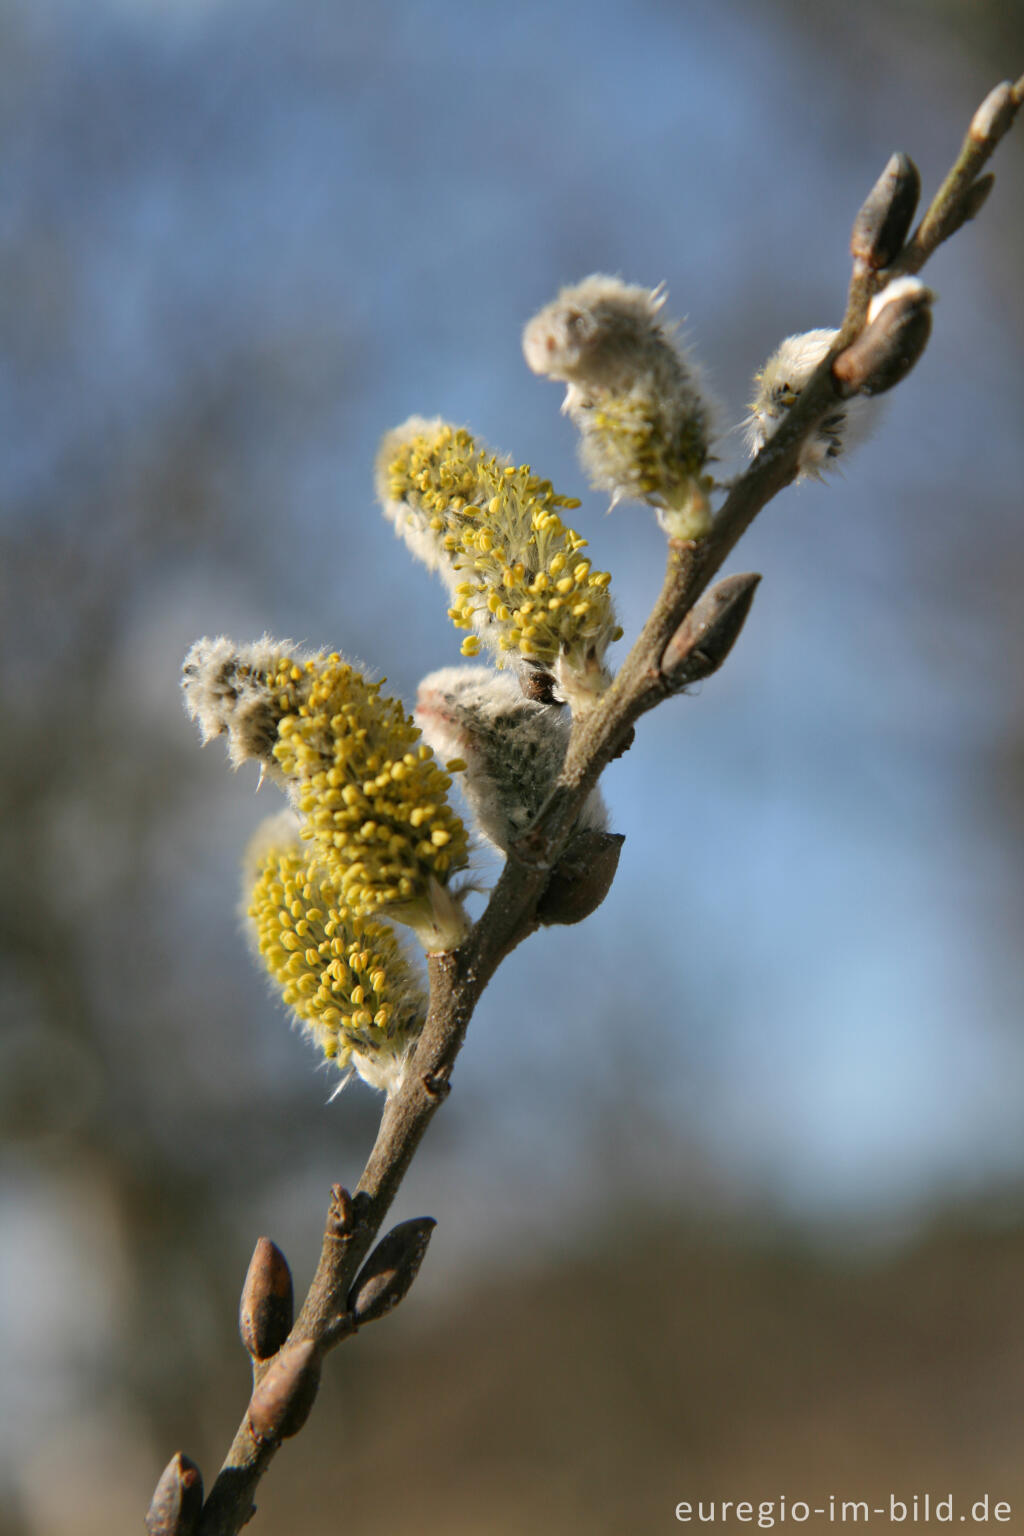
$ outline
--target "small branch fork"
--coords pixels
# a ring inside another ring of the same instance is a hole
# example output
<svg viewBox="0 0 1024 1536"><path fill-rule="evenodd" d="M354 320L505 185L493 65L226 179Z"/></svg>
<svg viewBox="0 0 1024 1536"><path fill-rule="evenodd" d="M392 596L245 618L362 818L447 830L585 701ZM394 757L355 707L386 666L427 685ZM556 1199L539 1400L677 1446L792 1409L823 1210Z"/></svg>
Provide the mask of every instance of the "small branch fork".
<svg viewBox="0 0 1024 1536"><path fill-rule="evenodd" d="M832 348L761 452L729 489L708 536L697 542L670 541L665 583L645 626L608 691L592 709L575 719L561 778L532 826L513 848L485 911L458 950L429 956L430 1008L404 1083L386 1102L373 1150L352 1196L338 1184L331 1193L319 1265L293 1327L291 1279L284 1257L266 1238L258 1242L243 1292L240 1326L253 1366L253 1393L230 1450L205 1502L199 1468L179 1452L160 1478L146 1521L150 1536L234 1536L254 1513L253 1494L281 1442L301 1429L316 1396L322 1359L327 1351L397 1305L413 1282L434 1223L428 1218L401 1223L370 1251L430 1120L448 1095L453 1068L477 1001L502 959L540 925L538 910L583 804L605 767L630 746L636 721L658 703L718 669L740 633L760 577L737 575L707 588L759 511L797 476L800 446L848 394L853 343L864 344L870 300L894 279L916 274L936 249L982 208L994 178L980 172L1024 101L1024 79L994 88L975 114L958 157L912 236L901 227L895 252L886 251L886 229L864 238L864 219L885 180L884 174L854 226L853 263L845 316ZM885 174L918 175L906 157L896 156Z"/></svg>

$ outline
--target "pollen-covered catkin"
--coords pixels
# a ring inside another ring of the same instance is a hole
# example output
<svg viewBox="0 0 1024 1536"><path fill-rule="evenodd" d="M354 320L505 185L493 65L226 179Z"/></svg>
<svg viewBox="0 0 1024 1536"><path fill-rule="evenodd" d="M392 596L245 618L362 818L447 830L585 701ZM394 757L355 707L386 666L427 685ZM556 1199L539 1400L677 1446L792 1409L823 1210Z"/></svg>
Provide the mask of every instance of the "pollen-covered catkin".
<svg viewBox="0 0 1024 1536"><path fill-rule="evenodd" d="M610 492L613 506L621 500L643 500L653 506L664 529L674 538L701 538L710 530L709 481L705 473L711 427L711 408L694 362L661 315L665 294L595 273L577 285L565 288L525 326L523 353L533 372L567 383L564 407L581 433L580 458L593 486Z"/></svg>
<svg viewBox="0 0 1024 1536"><path fill-rule="evenodd" d="M443 576L452 598L449 613L456 627L471 631L461 648L465 656L476 655L483 641L500 666L544 666L556 676L564 697L580 708L611 681L603 663L608 644L621 637L609 593L610 575L594 570L583 552L588 542L563 522L559 513L579 503L556 494L550 483L533 475L528 466L515 467L490 451L467 431L438 420L413 418L384 438L377 460L377 492L385 513L412 552Z"/></svg>
<svg viewBox="0 0 1024 1536"><path fill-rule="evenodd" d="M818 329L785 338L754 378L756 392L746 424L745 439L750 456L754 457L771 438L829 350L838 332L832 329ZM825 469L831 467L869 434L875 422L876 408L864 397L856 397L840 402L821 420L801 445L798 460L799 477L823 479Z"/></svg>
<svg viewBox="0 0 1024 1536"><path fill-rule="evenodd" d="M419 687L415 717L428 741L441 756L456 755L467 764L460 782L483 836L505 852L517 836L534 820L559 775L568 745L570 722L567 710L555 703L544 704L525 697L516 676L483 667L444 668L425 677ZM604 831L607 819L601 794L595 789L586 801L577 826Z"/></svg>
<svg viewBox="0 0 1024 1536"><path fill-rule="evenodd" d="M317 858L349 911L363 918L380 911L412 927L428 950L448 949L460 943L468 927L458 900L447 889L451 875L467 866L467 831L446 800L451 783L399 702L381 695L382 682L371 682L337 654L306 656L263 639L258 646L237 648L224 638L197 642L186 659L183 685L187 710L198 720L205 739L226 731L233 762L256 756L282 784L303 819L302 836L314 839Z"/></svg>
<svg viewBox="0 0 1024 1536"><path fill-rule="evenodd" d="M339 900L338 892L314 860L311 847L300 840L296 818L288 810L263 824L251 843L244 862L243 902L254 947L288 1007L328 1060L347 1076L355 1072L373 1086L389 1092L400 1086L406 1061L426 1015L426 996L391 928L375 920L353 917Z"/></svg>

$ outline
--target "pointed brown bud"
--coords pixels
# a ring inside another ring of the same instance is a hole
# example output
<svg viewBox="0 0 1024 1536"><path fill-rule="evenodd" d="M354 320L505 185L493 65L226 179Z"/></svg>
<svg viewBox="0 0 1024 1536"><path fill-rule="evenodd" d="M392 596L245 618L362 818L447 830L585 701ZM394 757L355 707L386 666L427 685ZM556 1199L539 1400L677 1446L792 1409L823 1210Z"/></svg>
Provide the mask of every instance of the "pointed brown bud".
<svg viewBox="0 0 1024 1536"><path fill-rule="evenodd" d="M544 925L566 925L578 923L595 911L608 894L616 872L624 836L590 828L580 830L571 837L554 868L537 906L537 918Z"/></svg>
<svg viewBox="0 0 1024 1536"><path fill-rule="evenodd" d="M425 1217L405 1221L394 1227L372 1252L356 1279L349 1294L348 1306L358 1325L377 1320L398 1305L411 1287L424 1257L436 1222L433 1218Z"/></svg>
<svg viewBox="0 0 1024 1536"><path fill-rule="evenodd" d="M855 259L876 270L888 266L900 251L908 234L917 206L921 189L920 173L912 160L903 153L893 155L860 210L854 223L851 238L851 253Z"/></svg>
<svg viewBox="0 0 1024 1536"><path fill-rule="evenodd" d="M995 174L990 172L978 178L964 193L945 226L947 239L970 221L977 216L987 199L995 182Z"/></svg>
<svg viewBox="0 0 1024 1536"><path fill-rule="evenodd" d="M278 1441L295 1435L304 1425L316 1396L320 1377L320 1361L314 1341L305 1340L285 1347L276 1354L249 1400L248 1417L253 1434L259 1442Z"/></svg>
<svg viewBox="0 0 1024 1536"><path fill-rule="evenodd" d="M739 636L750 610L760 574L742 573L724 579L703 595L675 632L661 657L661 672L671 689L678 689L712 675L722 665Z"/></svg>
<svg viewBox="0 0 1024 1536"><path fill-rule="evenodd" d="M931 305L934 295L916 277L899 278L875 297L868 311L868 324L859 337L833 361L832 373L841 395L846 398L861 393L872 396L884 393L900 382L910 371L923 353L931 331Z"/></svg>
<svg viewBox="0 0 1024 1536"><path fill-rule="evenodd" d="M161 1475L145 1518L145 1525L148 1536L193 1536L203 1505L203 1482L199 1468L190 1458L179 1452L172 1458Z"/></svg>
<svg viewBox="0 0 1024 1536"><path fill-rule="evenodd" d="M261 1237L256 1244L243 1287L239 1317L239 1328L243 1345L254 1360L265 1360L275 1354L287 1339L293 1320L293 1286L289 1266L282 1252L269 1238Z"/></svg>
<svg viewBox="0 0 1024 1536"><path fill-rule="evenodd" d="M978 142L985 143L990 141L997 142L1007 131L1020 104L1012 82L1005 81L992 89L975 113L970 124L969 137Z"/></svg>

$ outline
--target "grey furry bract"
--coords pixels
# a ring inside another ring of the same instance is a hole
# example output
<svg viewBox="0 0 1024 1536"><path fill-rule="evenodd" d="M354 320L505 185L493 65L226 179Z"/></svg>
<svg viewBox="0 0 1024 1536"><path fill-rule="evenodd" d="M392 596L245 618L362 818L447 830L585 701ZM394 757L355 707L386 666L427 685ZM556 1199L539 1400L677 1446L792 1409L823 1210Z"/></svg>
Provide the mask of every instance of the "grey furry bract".
<svg viewBox="0 0 1024 1536"><path fill-rule="evenodd" d="M571 717L564 705L540 703L525 696L516 675L478 666L445 668L428 675L420 684L414 717L428 743L442 758L456 756L467 762L460 780L482 835L503 852L532 822L558 777L568 744ZM608 819L600 793L595 789L586 802L578 826L604 830Z"/></svg>

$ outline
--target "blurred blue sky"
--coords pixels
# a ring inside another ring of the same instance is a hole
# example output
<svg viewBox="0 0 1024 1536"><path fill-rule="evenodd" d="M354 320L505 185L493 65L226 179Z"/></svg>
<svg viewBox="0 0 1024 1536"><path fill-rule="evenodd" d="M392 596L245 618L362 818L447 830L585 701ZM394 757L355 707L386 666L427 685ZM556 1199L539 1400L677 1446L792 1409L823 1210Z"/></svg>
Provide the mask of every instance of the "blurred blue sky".
<svg viewBox="0 0 1024 1536"><path fill-rule="evenodd" d="M458 658L440 589L412 566L372 504L372 461L380 433L412 412L451 416L584 499L578 522L613 581L628 637L659 587L664 541L643 509L606 509L584 486L556 389L529 376L518 349L522 323L564 283L597 269L667 289L722 401L722 428L742 418L751 374L782 334L838 320L851 218L892 149L911 152L932 188L992 78L958 51L957 26L913 4L889 6L884 30L829 7L805 27L800 6L619 0L495 6L391 0L372 6L264 0L7 0L0 18L11 83L0 122L2 517L9 533L31 515L35 538L103 550L128 585L114 681L138 731L196 777L188 809L149 829L160 934L170 956L195 943L237 996L252 1059L239 1092L281 1072L309 1078L309 1112L320 1112L328 1085L263 993L234 928L235 866L248 827L273 806L227 772L218 744L200 759L176 698L179 657L199 633L282 634L363 657L411 701L420 674ZM728 1206L765 1202L799 1217L896 1216L1019 1180L1024 1165L1020 833L993 789L1001 744L1019 732L1023 534L1020 515L1022 145L1003 146L992 205L928 270L939 297L932 347L842 480L793 490L767 512L731 564L765 573L743 642L720 677L644 722L633 750L606 775L606 794L626 846L613 896L583 930L543 935L510 959L486 997L460 1067L450 1126L420 1160L409 1195L437 1203L439 1166L466 1189L455 1223L485 1228L497 1186L538 1226L585 1207L595 1171ZM132 495L174 433L211 435L200 520L169 495L156 558L134 548ZM200 1054L213 1100L224 1092L198 991L176 1044ZM63 488L85 476L104 491L91 527ZM27 651L43 643L54 618L40 592ZM539 1188L551 1165L567 1170L559 1188Z"/></svg>

